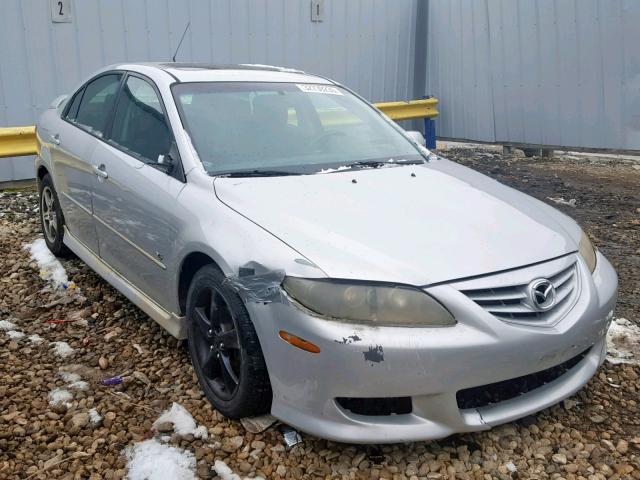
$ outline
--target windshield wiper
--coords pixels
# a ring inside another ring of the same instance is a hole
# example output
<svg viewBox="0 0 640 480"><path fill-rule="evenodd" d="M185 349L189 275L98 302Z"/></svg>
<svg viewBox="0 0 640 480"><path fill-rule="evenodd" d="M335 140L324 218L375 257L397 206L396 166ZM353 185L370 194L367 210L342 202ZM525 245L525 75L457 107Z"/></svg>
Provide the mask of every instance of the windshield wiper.
<svg viewBox="0 0 640 480"><path fill-rule="evenodd" d="M216 176L232 178L245 177L266 177L285 176L300 175L300 173L290 171L276 170L255 169L253 170L247 170L235 171L218 174Z"/></svg>
<svg viewBox="0 0 640 480"><path fill-rule="evenodd" d="M368 167L377 168L388 165L400 165L421 164L425 161L421 159L412 160L402 159L398 160L390 159L385 161L381 160L357 161L350 164L348 166L364 167Z"/></svg>

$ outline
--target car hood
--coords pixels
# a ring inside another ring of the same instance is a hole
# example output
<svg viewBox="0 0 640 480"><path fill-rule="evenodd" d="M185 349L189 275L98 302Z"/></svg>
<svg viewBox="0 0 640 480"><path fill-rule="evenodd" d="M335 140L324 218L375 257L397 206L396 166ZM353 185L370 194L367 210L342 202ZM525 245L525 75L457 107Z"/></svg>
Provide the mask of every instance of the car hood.
<svg viewBox="0 0 640 480"><path fill-rule="evenodd" d="M322 269L329 277L425 285L494 272L539 262L576 251L581 229L568 217L541 202L463 166L442 158L422 164L299 176L237 178L217 177L214 182L217 197L228 206L279 238Z"/></svg>

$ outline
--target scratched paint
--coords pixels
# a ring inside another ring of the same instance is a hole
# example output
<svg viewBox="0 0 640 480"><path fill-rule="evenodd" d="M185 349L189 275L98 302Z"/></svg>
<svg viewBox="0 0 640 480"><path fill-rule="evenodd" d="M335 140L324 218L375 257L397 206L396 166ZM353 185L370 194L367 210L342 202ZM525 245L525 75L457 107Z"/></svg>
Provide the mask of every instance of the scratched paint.
<svg viewBox="0 0 640 480"><path fill-rule="evenodd" d="M334 342L342 344L347 344L356 343L362 341L362 339L356 334L347 337L343 337L341 340L335 339Z"/></svg>

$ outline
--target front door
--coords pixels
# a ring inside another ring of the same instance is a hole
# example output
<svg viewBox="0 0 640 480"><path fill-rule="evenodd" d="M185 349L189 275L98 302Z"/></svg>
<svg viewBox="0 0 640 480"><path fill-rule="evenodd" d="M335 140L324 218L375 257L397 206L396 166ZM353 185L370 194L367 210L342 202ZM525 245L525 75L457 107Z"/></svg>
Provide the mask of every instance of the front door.
<svg viewBox="0 0 640 480"><path fill-rule="evenodd" d="M112 111L117 90L123 75L114 73L103 75L91 81L75 94L61 119L56 122L55 131L48 132L53 166L54 182L65 218L65 224L71 234L96 253L98 249L97 237L92 216L92 190L95 174L92 169L91 159L97 144L104 133Z"/></svg>
<svg viewBox="0 0 640 480"><path fill-rule="evenodd" d="M161 162L169 152L173 139L159 95L149 81L136 75L128 74L116 104L112 127L107 142L99 142L92 157L93 167L101 172L95 179L93 193L94 218L99 240L99 249L101 258L124 277L170 312L178 307L170 303L173 286L169 274L176 267L176 241L184 225L175 200L185 184L170 174Z"/></svg>

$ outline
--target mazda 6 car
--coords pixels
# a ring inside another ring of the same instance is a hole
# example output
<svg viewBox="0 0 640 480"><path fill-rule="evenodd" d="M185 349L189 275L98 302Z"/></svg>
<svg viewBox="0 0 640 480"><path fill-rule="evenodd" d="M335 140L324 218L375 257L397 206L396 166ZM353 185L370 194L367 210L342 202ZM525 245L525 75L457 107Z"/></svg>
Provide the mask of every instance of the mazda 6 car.
<svg viewBox="0 0 640 480"><path fill-rule="evenodd" d="M612 267L573 220L548 205L425 149L420 133L405 131L348 88L321 76L274 67L239 65L230 67L172 63L114 65L98 71L67 96L57 98L36 125L41 149L36 161L43 235L50 250L59 257L73 252L176 338L186 338L192 363L204 393L217 410L231 419L269 412L282 421L317 436L345 442L394 442L439 438L458 432L482 430L537 412L573 394L591 378L605 357L605 338L617 297L617 277Z"/></svg>

